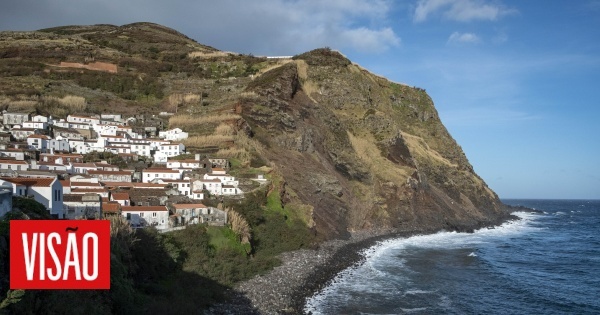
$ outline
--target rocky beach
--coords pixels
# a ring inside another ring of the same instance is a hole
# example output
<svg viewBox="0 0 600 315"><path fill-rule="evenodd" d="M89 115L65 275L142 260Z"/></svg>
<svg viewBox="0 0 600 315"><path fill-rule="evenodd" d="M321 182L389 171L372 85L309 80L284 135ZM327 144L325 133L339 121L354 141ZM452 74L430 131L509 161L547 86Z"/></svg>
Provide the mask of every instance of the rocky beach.
<svg viewBox="0 0 600 315"><path fill-rule="evenodd" d="M434 230L420 230L387 230L376 233L354 233L348 240L333 240L325 242L316 249L304 249L285 253L279 256L283 263L266 274L257 276L240 284L230 291L228 302L216 305L207 310L204 314L301 314L306 300L333 280L339 272L355 264L362 263L364 250L386 239L404 237L420 234L434 233Z"/></svg>
<svg viewBox="0 0 600 315"><path fill-rule="evenodd" d="M205 314L302 314L306 300L331 282L339 272L363 261L363 251L382 241L395 238L403 238L421 234L430 234L443 230L438 228L411 227L406 229L382 230L375 232L364 232L352 233L350 238L345 240L332 240L322 243L317 249L304 249L280 254L281 265L268 272L241 283L228 292L229 298L228 302L215 305L206 311ZM514 208L506 206L507 216L489 222L478 224L474 226L449 226L446 230L452 230L462 232L472 232L477 229L490 226L497 226L509 220L519 219L507 213L514 211L533 210L525 208Z"/></svg>

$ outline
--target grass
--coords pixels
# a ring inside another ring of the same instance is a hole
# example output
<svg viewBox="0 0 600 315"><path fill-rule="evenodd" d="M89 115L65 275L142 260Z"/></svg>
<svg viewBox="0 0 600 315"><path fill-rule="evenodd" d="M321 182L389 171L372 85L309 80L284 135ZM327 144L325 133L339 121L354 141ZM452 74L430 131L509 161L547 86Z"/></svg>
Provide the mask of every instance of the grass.
<svg viewBox="0 0 600 315"><path fill-rule="evenodd" d="M359 136L354 135L348 131L348 137L356 154L364 164L366 166L376 175L383 180L399 183L404 183L408 177L412 173L412 169L402 167L396 164L384 157L379 149L375 144L376 142L370 134Z"/></svg>
<svg viewBox="0 0 600 315"><path fill-rule="evenodd" d="M453 163L447 159L443 157L440 153L430 148L426 142L423 138L406 133L402 131L402 135L411 151L412 154L418 155L424 158L427 158L433 162L441 163L442 164L454 168L459 166Z"/></svg>
<svg viewBox="0 0 600 315"><path fill-rule="evenodd" d="M198 147L219 146L226 142L231 142L234 140L234 136L216 135L207 135L205 136L194 136L183 140L184 146Z"/></svg>
<svg viewBox="0 0 600 315"><path fill-rule="evenodd" d="M230 228L226 227L214 227L210 226L206 228L210 238L209 244L217 250L230 249L241 254L245 255L250 249L250 244L241 244L238 240L237 236Z"/></svg>
<svg viewBox="0 0 600 315"><path fill-rule="evenodd" d="M236 114L228 113L219 114L202 116L178 115L172 116L169 120L169 128L177 127L182 128L208 123L220 123L229 120L236 120L241 118L241 116Z"/></svg>

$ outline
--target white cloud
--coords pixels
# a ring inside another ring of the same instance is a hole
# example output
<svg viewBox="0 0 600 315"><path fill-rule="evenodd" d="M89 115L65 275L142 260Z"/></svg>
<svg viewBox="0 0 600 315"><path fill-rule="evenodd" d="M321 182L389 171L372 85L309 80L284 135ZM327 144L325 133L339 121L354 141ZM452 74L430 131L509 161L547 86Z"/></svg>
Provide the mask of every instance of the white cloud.
<svg viewBox="0 0 600 315"><path fill-rule="evenodd" d="M463 33L455 32L450 35L450 36L448 40L448 43L478 43L481 41L477 35L472 33Z"/></svg>
<svg viewBox="0 0 600 315"><path fill-rule="evenodd" d="M401 38L390 28L393 0L332 0L328 1L314 0L269 0L255 1L233 0L210 1L206 0L132 0L124 2L120 0L59 0L58 4L53 0L9 0L0 12L0 30L5 29L29 30L63 25L104 23L119 25L142 21L155 22L175 29L202 43L220 49L259 55L286 55L299 53L315 48L327 46L345 50L367 52L381 52L398 45Z"/></svg>
<svg viewBox="0 0 600 315"><path fill-rule="evenodd" d="M362 27L361 28L344 30L339 36L340 43L337 43L341 46L347 45L361 52L382 52L392 47L390 46L397 46L400 44L400 40L391 28L386 28L378 30L373 30Z"/></svg>
<svg viewBox="0 0 600 315"><path fill-rule="evenodd" d="M419 0L413 18L415 22L425 22L431 15L440 14L447 19L456 21L465 22L476 20L486 20L493 21L498 19L503 16L516 13L517 11L498 3L485 0Z"/></svg>

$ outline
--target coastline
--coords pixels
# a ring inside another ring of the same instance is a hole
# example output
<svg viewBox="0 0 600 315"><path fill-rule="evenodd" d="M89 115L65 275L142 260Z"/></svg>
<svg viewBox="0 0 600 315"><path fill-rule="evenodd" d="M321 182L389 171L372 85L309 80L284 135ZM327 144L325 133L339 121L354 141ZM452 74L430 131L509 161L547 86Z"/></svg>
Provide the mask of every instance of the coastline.
<svg viewBox="0 0 600 315"><path fill-rule="evenodd" d="M324 242L316 249L303 249L284 253L280 255L282 264L265 274L257 276L239 284L229 292L229 301L215 305L207 310L204 314L303 314L306 300L331 283L340 272L364 261L363 251L382 241L398 238L405 238L417 235L432 234L444 230L452 230L462 232L471 232L481 228L500 225L517 217L507 214L507 216L487 222L481 222L474 225L452 227L451 229L445 228L428 228L392 229L373 232L355 232L346 240L332 240Z"/></svg>

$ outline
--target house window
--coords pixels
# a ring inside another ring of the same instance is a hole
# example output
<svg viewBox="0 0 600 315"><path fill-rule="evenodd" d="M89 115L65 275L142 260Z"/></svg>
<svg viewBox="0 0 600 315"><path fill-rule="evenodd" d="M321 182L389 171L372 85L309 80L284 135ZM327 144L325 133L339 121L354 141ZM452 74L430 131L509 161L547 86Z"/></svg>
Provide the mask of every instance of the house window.
<svg viewBox="0 0 600 315"><path fill-rule="evenodd" d="M153 218L156 218L157 217L157 213L155 212L153 212L152 215Z"/></svg>
<svg viewBox="0 0 600 315"><path fill-rule="evenodd" d="M129 220L131 220L131 213L127 213L126 215L126 219Z"/></svg>
<svg viewBox="0 0 600 315"><path fill-rule="evenodd" d="M142 212L141 211L139 216L142 218L144 217L144 213Z"/></svg>

